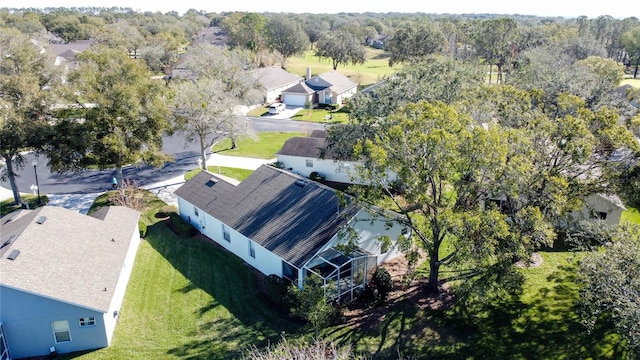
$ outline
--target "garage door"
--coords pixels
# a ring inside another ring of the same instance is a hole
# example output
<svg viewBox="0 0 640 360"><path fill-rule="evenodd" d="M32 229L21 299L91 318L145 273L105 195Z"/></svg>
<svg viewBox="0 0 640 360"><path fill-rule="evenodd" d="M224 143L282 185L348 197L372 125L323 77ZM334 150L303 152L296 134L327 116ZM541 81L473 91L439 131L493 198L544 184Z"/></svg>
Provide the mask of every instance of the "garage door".
<svg viewBox="0 0 640 360"><path fill-rule="evenodd" d="M283 94L284 98L284 103L289 106L305 106L306 100L306 96L304 95L292 94Z"/></svg>

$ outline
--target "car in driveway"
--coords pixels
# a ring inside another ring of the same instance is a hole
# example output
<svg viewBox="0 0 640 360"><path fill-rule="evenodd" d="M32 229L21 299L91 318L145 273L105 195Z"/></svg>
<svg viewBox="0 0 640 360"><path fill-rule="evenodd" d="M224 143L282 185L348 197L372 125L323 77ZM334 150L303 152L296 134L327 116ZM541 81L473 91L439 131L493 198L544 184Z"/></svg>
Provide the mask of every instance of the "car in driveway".
<svg viewBox="0 0 640 360"><path fill-rule="evenodd" d="M285 110L286 110L286 105L283 103L274 103L269 106L269 111L268 109L269 114L278 114Z"/></svg>

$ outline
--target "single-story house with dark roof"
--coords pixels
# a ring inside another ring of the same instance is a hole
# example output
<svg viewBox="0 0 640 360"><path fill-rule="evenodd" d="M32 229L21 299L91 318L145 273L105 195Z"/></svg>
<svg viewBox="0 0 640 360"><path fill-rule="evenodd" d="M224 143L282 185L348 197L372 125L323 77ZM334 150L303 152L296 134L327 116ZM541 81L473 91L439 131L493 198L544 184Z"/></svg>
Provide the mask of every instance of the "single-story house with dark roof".
<svg viewBox="0 0 640 360"><path fill-rule="evenodd" d="M303 78L301 76L290 73L278 66L271 66L269 67L264 67L254 70L253 75L262 86L264 91L263 96L263 103L271 103L279 100L283 91L303 82Z"/></svg>
<svg viewBox="0 0 640 360"><path fill-rule="evenodd" d="M290 88L282 91L282 102L289 106L305 106L310 103L314 108L321 104L329 105L334 104L342 104L349 98L357 93L357 86L359 85L346 76L334 70L329 71L313 77L311 77L311 70L307 68L307 75L305 81Z"/></svg>
<svg viewBox="0 0 640 360"><path fill-rule="evenodd" d="M364 288L370 271L377 265L394 257L400 253L395 241L402 236L409 236L409 230L398 222L390 222L387 218L377 217L349 202L341 201L335 190L321 184L271 166L263 165L238 185L234 185L211 173L203 170L175 191L180 216L197 228L200 232L265 275L275 275L288 279L302 287L306 278L312 275L320 276L324 281L326 295L331 298L352 299L355 293ZM347 241L354 246L348 253L340 250ZM391 240L391 246L382 245L381 236Z"/></svg>
<svg viewBox="0 0 640 360"><path fill-rule="evenodd" d="M367 182L359 177L357 173L356 168L365 164L361 161L340 159L327 149L326 131L320 130L314 130L309 137L294 137L290 138L284 143L282 148L276 154L276 158L280 167L305 177L310 177L312 173L316 172L326 181L351 184L366 184ZM387 177L388 181L395 181L398 177L392 171L388 171Z"/></svg>
<svg viewBox="0 0 640 360"><path fill-rule="evenodd" d="M45 206L32 210L23 210L0 218L1 241L0 246L0 320L4 338L12 358L19 358L49 355L53 352L63 353L107 347L111 341L132 269L140 240L138 222L140 215L138 211L119 206L105 207L89 215L56 206Z"/></svg>

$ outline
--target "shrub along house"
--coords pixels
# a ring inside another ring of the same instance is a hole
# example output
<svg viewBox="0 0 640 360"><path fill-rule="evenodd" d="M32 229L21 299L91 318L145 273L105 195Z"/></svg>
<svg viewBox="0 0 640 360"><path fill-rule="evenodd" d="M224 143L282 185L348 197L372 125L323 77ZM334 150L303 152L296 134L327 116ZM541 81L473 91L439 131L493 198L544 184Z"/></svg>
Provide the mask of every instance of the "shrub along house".
<svg viewBox="0 0 640 360"><path fill-rule="evenodd" d="M139 212L125 207L116 206L103 208L88 216L62 207L45 206L34 210L25 210L7 215L0 219L1 238L0 251L0 321L4 339L11 357L18 358L48 355L53 352L62 353L106 347L110 344L133 265L140 240L138 226Z"/></svg>
<svg viewBox="0 0 640 360"><path fill-rule="evenodd" d="M403 236L408 236L409 232L400 224L377 217L347 201L341 201L335 190L291 173L264 164L247 178L236 186L206 171L202 171L175 191L180 215L205 235L265 275L275 275L285 278L302 287L306 278L314 274L323 278L326 296L348 301L365 286L368 274L379 264L400 254L396 240ZM389 246L385 246L381 238L390 239ZM353 246L344 246L348 241Z"/></svg>

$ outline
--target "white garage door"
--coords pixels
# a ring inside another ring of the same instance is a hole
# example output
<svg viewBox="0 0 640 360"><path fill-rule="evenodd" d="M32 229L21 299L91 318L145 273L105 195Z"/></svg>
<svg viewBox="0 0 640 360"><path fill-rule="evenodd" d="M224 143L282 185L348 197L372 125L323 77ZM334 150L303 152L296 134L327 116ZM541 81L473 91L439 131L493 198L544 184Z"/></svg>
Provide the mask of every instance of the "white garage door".
<svg viewBox="0 0 640 360"><path fill-rule="evenodd" d="M284 103L289 106L305 106L306 100L306 96L304 95L290 94L283 94L284 98Z"/></svg>

